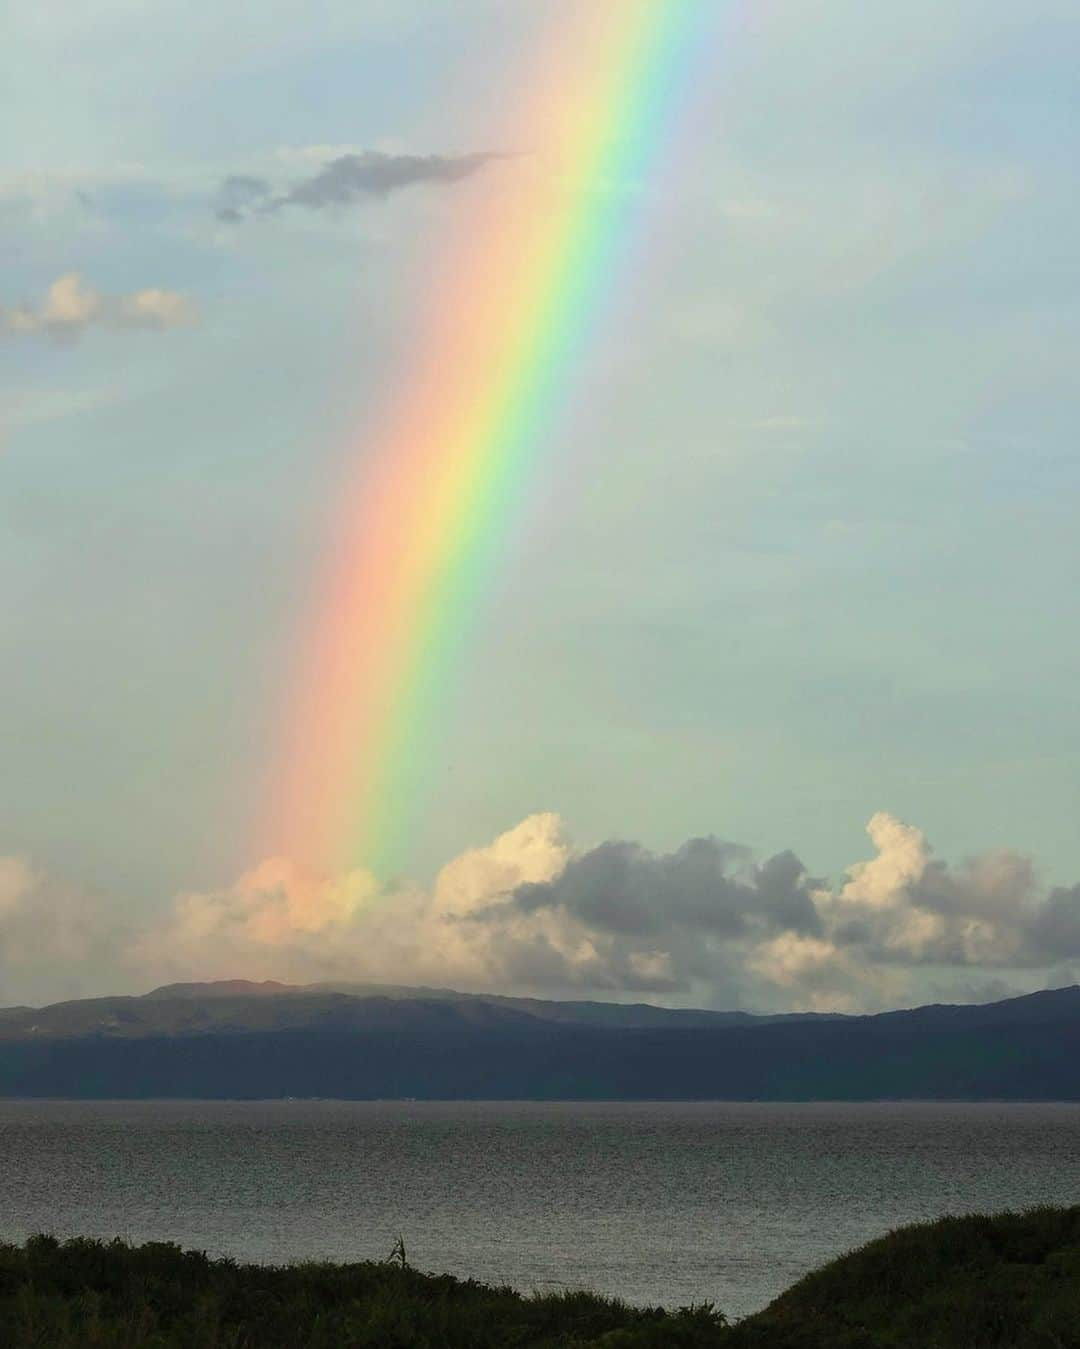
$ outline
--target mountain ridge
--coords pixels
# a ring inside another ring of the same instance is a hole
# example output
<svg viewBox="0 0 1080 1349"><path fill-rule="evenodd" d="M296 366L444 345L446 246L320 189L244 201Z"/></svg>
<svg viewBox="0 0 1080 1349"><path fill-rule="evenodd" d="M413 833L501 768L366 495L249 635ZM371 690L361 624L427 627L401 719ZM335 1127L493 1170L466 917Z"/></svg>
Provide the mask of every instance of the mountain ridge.
<svg viewBox="0 0 1080 1349"><path fill-rule="evenodd" d="M24 1033L75 1036L80 1034L197 1033L199 1028L265 1029L270 1022L280 1028L306 1025L326 1014L364 1004L378 1012L376 1021L383 1022L392 1006L407 1020L423 1004L475 1010L472 1020L482 1019L481 1009L522 1016L547 1023L630 1029L753 1027L814 1023L877 1024L989 1025L1017 1021L1043 1022L1074 1010L1080 1016L1080 984L982 1003L936 1003L863 1014L832 1012L757 1013L699 1008L669 1008L647 1003L619 1003L590 1000L560 1000L460 991L447 988L370 983L325 982L302 984L234 979L161 985L145 993L65 1000L37 1007L21 1005L0 1008L0 1040ZM247 1021L237 1014L247 1008Z"/></svg>
<svg viewBox="0 0 1080 1349"><path fill-rule="evenodd" d="M0 1011L0 1097L269 1099L294 1098L458 1100L1045 1100L1080 1101L1080 986L1047 991L987 1004L929 1006L861 1016L756 1018L750 1014L688 1012L704 1020L681 1021L676 1010L617 1004L561 1003L470 995L413 996L359 995L309 986L256 986L253 993L231 980L210 990L191 985L153 990L146 996L81 1000L38 1009L11 1008Z"/></svg>
<svg viewBox="0 0 1080 1349"><path fill-rule="evenodd" d="M369 1023L386 1024L392 1006L404 1023L433 1020L439 1007L444 1018L477 1022L525 1017L538 1022L631 1029L775 1024L784 1021L837 1019L840 1014L800 1013L759 1015L741 1011L664 1008L645 1003L620 1004L595 1001L565 1001L465 992L449 989L380 984L320 983L305 985L237 980L167 984L143 994L69 1000L40 1007L0 1008L0 1041L27 1035L73 1037L82 1035L195 1034L216 1030L233 1032L306 1027L326 1022L353 1023L358 1029Z"/></svg>

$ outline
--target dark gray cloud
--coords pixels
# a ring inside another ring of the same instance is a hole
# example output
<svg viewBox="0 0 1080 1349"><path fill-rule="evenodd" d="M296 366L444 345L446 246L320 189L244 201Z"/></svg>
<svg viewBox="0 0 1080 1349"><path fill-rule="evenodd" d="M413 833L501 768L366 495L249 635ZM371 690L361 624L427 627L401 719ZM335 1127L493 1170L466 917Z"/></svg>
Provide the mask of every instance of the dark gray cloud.
<svg viewBox="0 0 1080 1349"><path fill-rule="evenodd" d="M500 152L476 152L460 155L411 155L367 151L338 156L283 192L276 192L268 180L248 175L230 175L221 185L217 214L220 219L233 222L254 214L272 214L285 207L296 206L317 210L348 205L366 198L384 198L395 192L420 184L452 184L472 176L493 161L508 157Z"/></svg>
<svg viewBox="0 0 1080 1349"><path fill-rule="evenodd" d="M822 883L811 878L793 852L780 853L759 865L752 865L747 849L711 837L690 840L671 854L655 854L633 843L607 842L570 862L561 875L549 883L520 886L513 895L513 904L522 914L555 908L598 931L626 936L670 935L673 929L684 929L715 937L740 937L750 929L790 930L803 935L818 935L822 926L810 892Z"/></svg>
<svg viewBox="0 0 1080 1349"><path fill-rule="evenodd" d="M221 183L217 213L220 219L231 222L240 221L250 212L265 208L274 195L271 185L267 180L248 175L230 175Z"/></svg>
<svg viewBox="0 0 1080 1349"><path fill-rule="evenodd" d="M934 857L922 831L881 813L867 826L877 855L850 868L839 887L811 877L797 856L788 850L756 864L746 848L712 838L694 838L670 854L655 854L631 842L610 841L572 858L550 880L520 885L464 916L464 923L482 931L490 962L503 979L537 987L581 984L599 989L675 991L704 988L713 1001L741 997L767 1004L783 989L797 1006L882 1006L908 995L903 991L917 971L989 972L1045 970L1080 957L1080 886L1041 893L1031 859L1001 848L953 866Z"/></svg>
<svg viewBox="0 0 1080 1349"><path fill-rule="evenodd" d="M1080 883L1069 888L1059 887L1052 890L1045 903L1036 913L1030 925L1032 954L1037 960L1040 956L1051 961L1080 959Z"/></svg>

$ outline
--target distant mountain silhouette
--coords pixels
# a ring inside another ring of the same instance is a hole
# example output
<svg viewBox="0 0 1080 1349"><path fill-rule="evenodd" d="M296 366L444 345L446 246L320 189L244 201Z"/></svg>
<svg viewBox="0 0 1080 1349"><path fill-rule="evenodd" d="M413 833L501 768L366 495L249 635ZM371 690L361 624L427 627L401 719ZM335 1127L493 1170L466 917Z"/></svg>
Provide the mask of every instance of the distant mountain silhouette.
<svg viewBox="0 0 1080 1349"><path fill-rule="evenodd" d="M796 1020L829 1019L814 1013L758 1017L742 1011L668 1009L645 1004L619 1004L587 1001L567 1002L458 992L450 989L374 984L334 984L292 985L270 981L229 980L206 983L184 983L162 986L146 994L70 1001L39 1008L19 1007L0 1010L0 1040L90 1036L116 1038L314 1028L325 1026L358 1028L450 1024L512 1024L524 1018L537 1022L618 1028L746 1026Z"/></svg>
<svg viewBox="0 0 1080 1349"><path fill-rule="evenodd" d="M292 985L235 981L167 986L140 997L112 997L0 1010L0 1096L269 1098L302 1097L456 1099L1047 1099L1080 1100L1080 986L974 1006L937 1005L867 1016L773 1015L589 1002L561 1002L384 985Z"/></svg>

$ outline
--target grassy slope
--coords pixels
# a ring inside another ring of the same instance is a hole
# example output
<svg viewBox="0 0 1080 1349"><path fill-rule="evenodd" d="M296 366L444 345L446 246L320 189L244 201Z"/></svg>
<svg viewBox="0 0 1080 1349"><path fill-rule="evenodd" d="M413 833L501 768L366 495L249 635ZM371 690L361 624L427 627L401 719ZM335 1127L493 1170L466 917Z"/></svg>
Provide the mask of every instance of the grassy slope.
<svg viewBox="0 0 1080 1349"><path fill-rule="evenodd" d="M982 1349L1075 1349L1080 1345L1080 1207L1035 1209L1027 1213L950 1218L900 1229L807 1276L760 1314L735 1328L727 1338L731 1349L760 1346L772 1349Z"/></svg>
<svg viewBox="0 0 1080 1349"><path fill-rule="evenodd" d="M22 1247L0 1246L0 1346L94 1349L134 1346L189 1349L364 1346L373 1349L648 1349L705 1349L1034 1349L1080 1349L1080 1208L952 1219L899 1230L805 1278L759 1315L731 1328L708 1307L669 1314L629 1308L619 1302L583 1293L525 1298L513 1292L383 1264L308 1265L286 1268L241 1266L158 1243L135 1248L121 1244L35 1238Z"/></svg>

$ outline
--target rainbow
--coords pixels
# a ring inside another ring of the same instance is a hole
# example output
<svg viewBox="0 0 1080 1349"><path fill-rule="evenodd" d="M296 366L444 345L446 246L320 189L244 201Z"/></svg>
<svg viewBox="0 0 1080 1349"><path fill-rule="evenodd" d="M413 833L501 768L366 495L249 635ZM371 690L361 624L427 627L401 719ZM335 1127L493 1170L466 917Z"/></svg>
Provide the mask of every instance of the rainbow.
<svg viewBox="0 0 1080 1349"><path fill-rule="evenodd" d="M478 203L433 269L437 278L409 364L364 438L353 475L339 494L344 509L321 574L314 610L297 642L301 669L289 691L283 744L273 771L259 848L329 870L360 861L377 869L392 852L409 820L410 803L424 768L424 749L443 709L470 620L500 560L553 420L566 401L574 370L632 234L638 190L657 161L713 0L584 0L562 7L505 136L518 154L510 165L489 167L468 198Z"/></svg>

